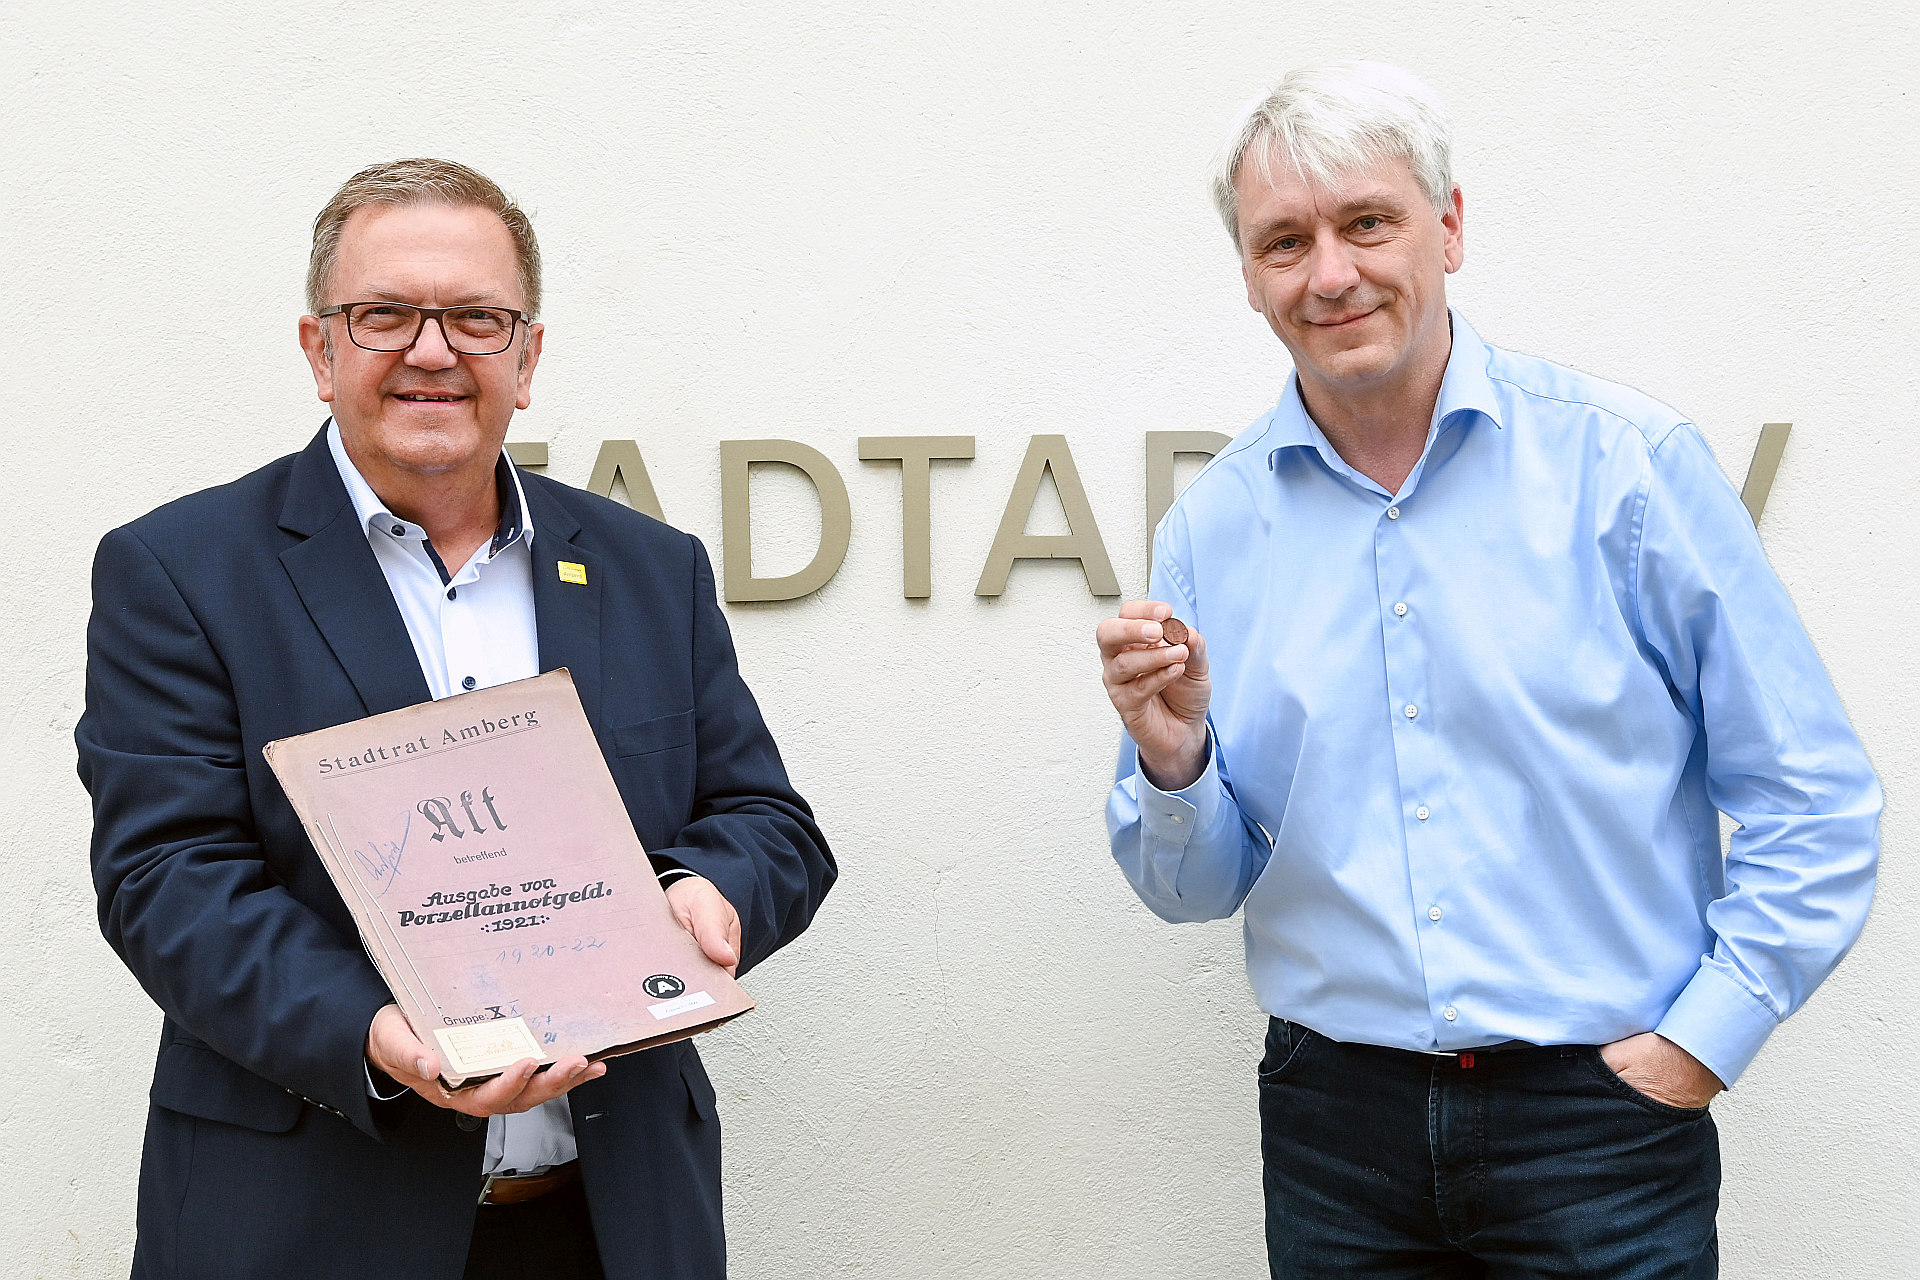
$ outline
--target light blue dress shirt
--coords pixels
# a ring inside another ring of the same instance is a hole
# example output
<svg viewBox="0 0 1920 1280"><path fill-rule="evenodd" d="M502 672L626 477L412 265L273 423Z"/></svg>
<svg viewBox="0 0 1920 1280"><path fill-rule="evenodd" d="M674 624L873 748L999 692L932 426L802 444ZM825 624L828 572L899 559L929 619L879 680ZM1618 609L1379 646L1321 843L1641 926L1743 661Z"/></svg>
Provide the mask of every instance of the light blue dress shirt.
<svg viewBox="0 0 1920 1280"><path fill-rule="evenodd" d="M1150 592L1205 637L1212 682L1210 761L1194 785L1168 794L1146 782L1125 739L1107 813L1113 854L1145 904L1168 921L1222 918L1243 907L1249 975L1263 1009L1336 1039L1433 1052L1504 1042L1601 1043L1655 1029L1732 1084L1779 1022L1801 1005L1857 937L1873 896L1881 791L1829 680L1734 491L1693 424L1631 389L1485 345L1456 312L1451 355L1422 458L1395 495L1349 467L1306 413L1297 384L1194 479L1157 530ZM1718 814L1739 824L1723 855Z"/></svg>

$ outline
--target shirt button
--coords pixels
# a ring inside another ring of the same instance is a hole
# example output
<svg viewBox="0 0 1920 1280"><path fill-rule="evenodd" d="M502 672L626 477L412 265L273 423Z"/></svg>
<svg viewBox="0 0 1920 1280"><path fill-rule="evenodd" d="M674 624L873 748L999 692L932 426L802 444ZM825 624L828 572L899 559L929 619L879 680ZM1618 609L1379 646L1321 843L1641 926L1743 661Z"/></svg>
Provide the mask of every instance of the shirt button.
<svg viewBox="0 0 1920 1280"><path fill-rule="evenodd" d="M1437 906L1433 906L1429 908L1428 916L1431 921L1438 922L1443 918L1443 910ZM1449 1013L1448 1017L1452 1017L1451 1013Z"/></svg>
<svg viewBox="0 0 1920 1280"><path fill-rule="evenodd" d="M1418 714L1418 708L1412 704L1407 704L1404 708L1404 714L1407 719L1412 720L1416 718Z"/></svg>
<svg viewBox="0 0 1920 1280"><path fill-rule="evenodd" d="M470 675L463 678L462 683L462 688L470 691L476 688L477 684L477 679Z"/></svg>
<svg viewBox="0 0 1920 1280"><path fill-rule="evenodd" d="M404 535L404 526L396 524L391 527L391 534L396 537L400 537Z"/></svg>
<svg viewBox="0 0 1920 1280"><path fill-rule="evenodd" d="M1390 520L1397 520L1400 516L1400 509L1396 506L1390 506L1387 510L1387 515Z"/></svg>
<svg viewBox="0 0 1920 1280"><path fill-rule="evenodd" d="M1421 821L1426 821L1430 816L1430 811L1428 807L1424 806L1420 806L1416 808L1415 815Z"/></svg>
<svg viewBox="0 0 1920 1280"><path fill-rule="evenodd" d="M1458 1014L1456 1008L1451 1005L1447 1005L1443 1011L1444 1018L1449 1022L1457 1020Z"/></svg>
<svg viewBox="0 0 1920 1280"><path fill-rule="evenodd" d="M1396 616L1404 617L1408 611L1408 606L1403 602L1398 602L1393 607L1393 611Z"/></svg>
<svg viewBox="0 0 1920 1280"><path fill-rule="evenodd" d="M1171 821L1175 824L1183 824L1185 820L1184 816L1178 814L1170 815Z"/></svg>
<svg viewBox="0 0 1920 1280"><path fill-rule="evenodd" d="M457 599L457 588L450 587L447 591L446 598L451 601Z"/></svg>

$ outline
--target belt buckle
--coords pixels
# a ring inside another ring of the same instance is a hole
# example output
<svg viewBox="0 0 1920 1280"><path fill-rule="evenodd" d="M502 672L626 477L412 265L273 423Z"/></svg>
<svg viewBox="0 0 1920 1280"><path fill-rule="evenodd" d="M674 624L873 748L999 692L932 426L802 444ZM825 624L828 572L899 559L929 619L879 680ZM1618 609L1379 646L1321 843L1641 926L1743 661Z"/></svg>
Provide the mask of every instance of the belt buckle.
<svg viewBox="0 0 1920 1280"><path fill-rule="evenodd" d="M483 1205L511 1205L551 1193L577 1180L580 1174L577 1159L536 1173L511 1173L497 1171L486 1176L481 1191L479 1203ZM523 1189L526 1193L496 1198L496 1194Z"/></svg>

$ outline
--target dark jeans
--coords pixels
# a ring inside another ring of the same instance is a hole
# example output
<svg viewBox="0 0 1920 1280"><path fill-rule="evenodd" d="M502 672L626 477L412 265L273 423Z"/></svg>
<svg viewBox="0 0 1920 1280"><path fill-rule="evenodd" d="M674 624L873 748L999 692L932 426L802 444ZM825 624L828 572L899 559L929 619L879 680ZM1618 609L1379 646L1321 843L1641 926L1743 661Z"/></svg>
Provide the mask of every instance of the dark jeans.
<svg viewBox="0 0 1920 1280"><path fill-rule="evenodd" d="M1720 1167L1716 1127L1706 1111L1670 1107L1637 1092L1609 1071L1594 1046L1519 1047L1454 1058L1332 1041L1298 1025L1273 1019L1259 1073L1268 1258L1274 1280L1314 1277L1470 1278L1593 1277L1608 1280L1711 1280L1719 1273L1716 1228Z"/></svg>
<svg viewBox="0 0 1920 1280"><path fill-rule="evenodd" d="M605 1280L582 1182L577 1181L538 1198L511 1205L481 1205L478 1210L463 1280Z"/></svg>

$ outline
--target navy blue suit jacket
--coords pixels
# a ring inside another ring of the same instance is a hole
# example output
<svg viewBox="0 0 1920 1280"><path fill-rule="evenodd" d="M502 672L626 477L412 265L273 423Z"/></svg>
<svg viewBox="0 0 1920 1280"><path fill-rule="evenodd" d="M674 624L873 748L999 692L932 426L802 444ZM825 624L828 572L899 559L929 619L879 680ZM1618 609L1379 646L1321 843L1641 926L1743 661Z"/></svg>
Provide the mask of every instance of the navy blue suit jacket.
<svg viewBox="0 0 1920 1280"><path fill-rule="evenodd" d="M480 1184L485 1131L410 1094L390 1104L367 1097L362 1062L368 1023L390 996L260 750L269 741L427 700L429 694L406 630L321 433L306 449L230 484L182 498L104 537L97 554L78 768L94 805L93 867L103 934L165 1014L141 1170L135 1277L237 1280L248 1277L455 1280L461 1273ZM682 865L713 881L742 917L745 971L803 931L835 876L833 859L741 679L706 555L697 540L617 504L527 473L540 668L568 667L639 835L659 865ZM716 1099L694 1048L681 1043L609 1060L607 1075L568 1094L589 1202L608 1278L718 1278L724 1273ZM585 586L559 580L559 560L585 565Z"/></svg>

